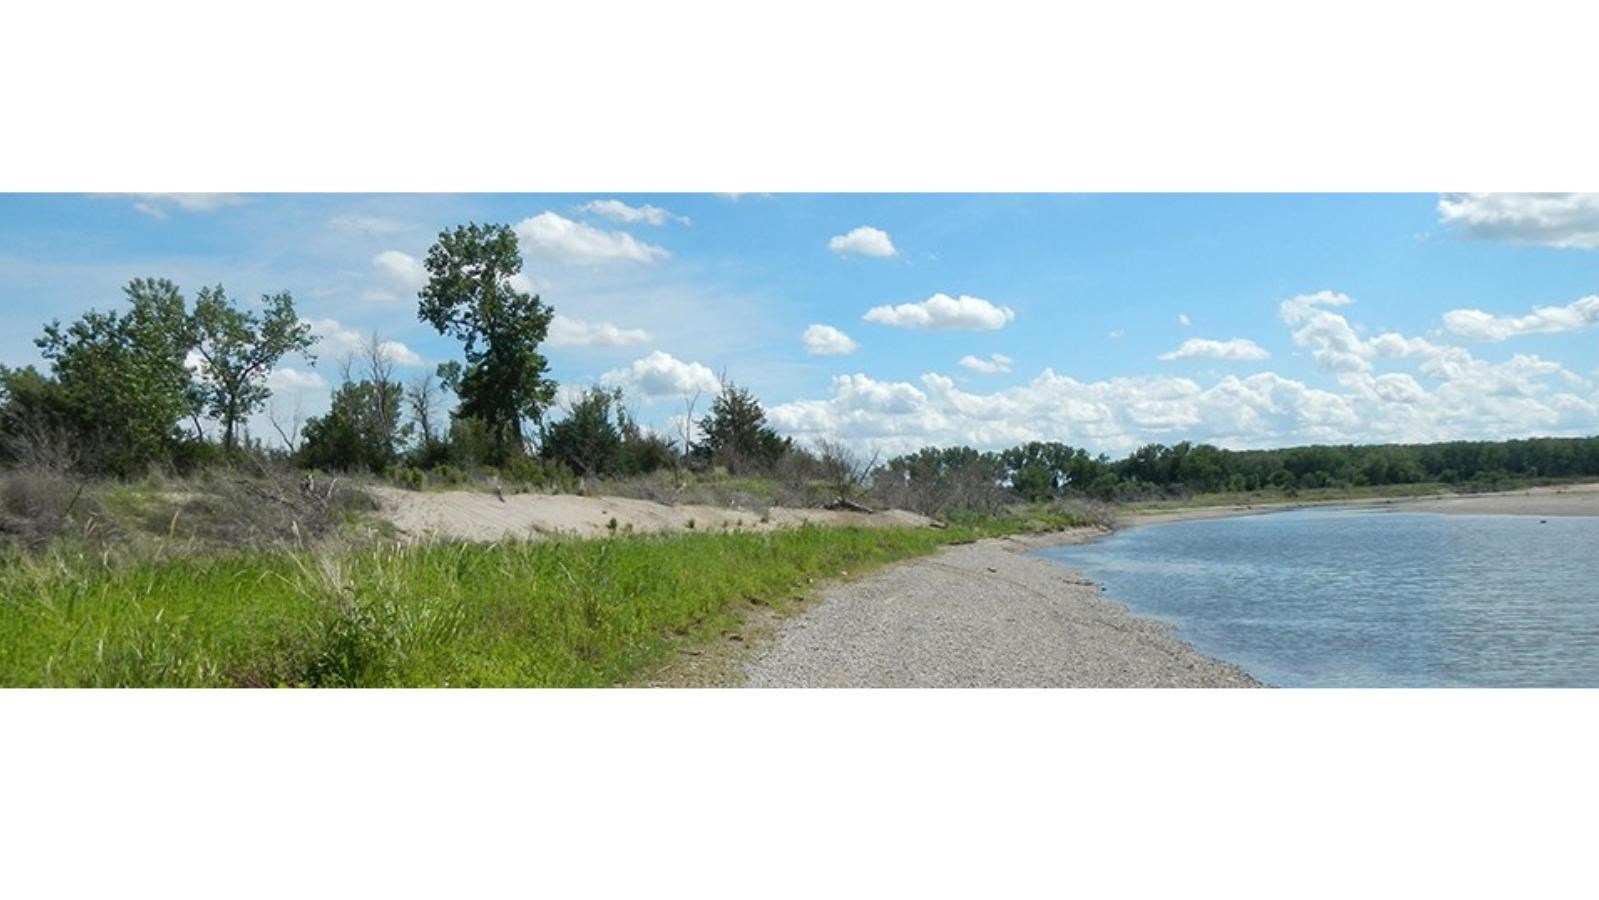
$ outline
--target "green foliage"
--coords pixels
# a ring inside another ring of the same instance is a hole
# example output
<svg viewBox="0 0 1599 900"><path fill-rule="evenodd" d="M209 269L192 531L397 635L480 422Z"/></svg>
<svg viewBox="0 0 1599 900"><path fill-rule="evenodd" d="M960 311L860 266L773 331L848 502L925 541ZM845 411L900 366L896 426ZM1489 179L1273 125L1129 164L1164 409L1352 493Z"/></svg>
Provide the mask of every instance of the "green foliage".
<svg viewBox="0 0 1599 900"><path fill-rule="evenodd" d="M304 428L299 464L306 467L337 471L366 470L382 474L399 458L400 443L406 438L408 426L395 427L399 420L401 395L396 384L368 381L343 384L334 394L330 410L324 417L309 419Z"/></svg>
<svg viewBox="0 0 1599 900"><path fill-rule="evenodd" d="M8 377L8 394L20 394L22 402L69 432L82 456L82 464L94 470L128 474L162 460L180 440L178 423L194 412L192 377L184 362L193 342L193 332L177 286L166 280L134 279L124 290L131 308L124 314L92 311L68 327L52 321L36 343L52 366L54 387L46 385L36 374ZM8 419L26 414L8 401Z"/></svg>
<svg viewBox="0 0 1599 900"><path fill-rule="evenodd" d="M692 454L701 464L724 467L732 474L770 469L792 446L791 439L781 437L767 424L763 408L751 392L724 379L719 395L713 400L708 413L698 424L701 439L692 447Z"/></svg>
<svg viewBox="0 0 1599 900"><path fill-rule="evenodd" d="M547 361L536 349L545 338L553 311L542 304L538 296L517 290L509 281L521 271L522 262L514 232L509 226L469 224L441 233L425 259L430 281L419 293L419 318L463 343L466 365L439 374L460 399L457 415L482 422L490 442L489 462L498 463L522 453L524 444L522 425L524 418L539 423L555 395L555 383L546 377Z"/></svg>
<svg viewBox="0 0 1599 900"><path fill-rule="evenodd" d="M526 457L516 457L506 462L499 470L504 480L514 487L527 490L542 490L554 492L568 492L576 490L578 486L577 476L564 462Z"/></svg>
<svg viewBox="0 0 1599 900"><path fill-rule="evenodd" d="M619 470L622 447L622 431L615 420L621 409L621 390L609 391L596 387L584 391L572 405L565 418L546 425L542 431L540 454L543 458L563 463L580 475L591 477L613 474Z"/></svg>
<svg viewBox="0 0 1599 900"><path fill-rule="evenodd" d="M0 568L0 686L609 686L636 677L670 653L675 639L714 635L738 623L737 602L752 597L779 603L818 579L931 552L941 543L976 536L958 529L824 529L808 527L761 533L705 533L526 543L408 545L343 553L288 552L240 554L108 568L91 559L14 557Z"/></svg>
<svg viewBox="0 0 1599 900"><path fill-rule="evenodd" d="M208 413L222 424L224 451L231 452L237 447L238 424L263 407L271 392L264 382L284 355L307 352L314 342L309 325L300 321L288 292L263 297L261 314L236 308L220 286L203 288L197 296L193 318L194 348L204 363L198 382L198 399Z"/></svg>

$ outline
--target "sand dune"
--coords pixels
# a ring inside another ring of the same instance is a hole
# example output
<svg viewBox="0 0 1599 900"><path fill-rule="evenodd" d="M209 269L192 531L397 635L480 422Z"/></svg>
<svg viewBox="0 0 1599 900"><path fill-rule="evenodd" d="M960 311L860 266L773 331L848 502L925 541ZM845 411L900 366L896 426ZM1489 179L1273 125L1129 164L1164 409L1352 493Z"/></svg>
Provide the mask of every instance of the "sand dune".
<svg viewBox="0 0 1599 900"><path fill-rule="evenodd" d="M566 495L508 494L502 499L491 493L467 491L418 492L382 487L373 489L385 517L408 536L481 541L559 536L596 537L614 533L680 531L767 530L806 523L874 527L928 525L931 519L899 510L870 513L773 507L765 511L697 505L668 505L636 499Z"/></svg>

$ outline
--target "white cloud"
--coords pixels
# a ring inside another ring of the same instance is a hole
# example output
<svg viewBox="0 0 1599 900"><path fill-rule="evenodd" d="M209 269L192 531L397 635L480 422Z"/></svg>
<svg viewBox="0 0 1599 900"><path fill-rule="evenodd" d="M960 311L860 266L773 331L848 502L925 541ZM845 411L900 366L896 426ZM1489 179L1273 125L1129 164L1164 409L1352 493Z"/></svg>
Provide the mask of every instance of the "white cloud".
<svg viewBox="0 0 1599 900"><path fill-rule="evenodd" d="M910 303L874 307L863 316L864 320L897 327L932 330L998 330L1014 319L1014 311L1007 307L997 306L984 299L962 295L958 299L939 293L920 303Z"/></svg>
<svg viewBox="0 0 1599 900"><path fill-rule="evenodd" d="M1010 372L1014 360L1004 354L994 353L985 358L969 355L963 356L959 361L959 365L971 371L986 374L993 374Z"/></svg>
<svg viewBox="0 0 1599 900"><path fill-rule="evenodd" d="M194 213L207 213L244 203L244 198L238 194L224 193L135 193L120 196L138 199L132 206L135 210L155 218L165 219L172 210Z"/></svg>
<svg viewBox="0 0 1599 900"><path fill-rule="evenodd" d="M421 261L405 253L393 249L378 254L372 258L371 263L385 279L395 286L408 291L418 291L428 282L428 274Z"/></svg>
<svg viewBox="0 0 1599 900"><path fill-rule="evenodd" d="M686 225L692 224L689 218L652 205L633 207L618 199L592 201L579 207L580 210L596 214L611 220L628 224L642 223L657 226L673 221Z"/></svg>
<svg viewBox="0 0 1599 900"><path fill-rule="evenodd" d="M625 329L608 322L589 322L565 316L558 313L552 316L546 342L553 347L621 347L645 342L651 339L650 333L642 329Z"/></svg>
<svg viewBox="0 0 1599 900"><path fill-rule="evenodd" d="M1523 316L1497 316L1478 309L1456 309L1443 314L1443 323L1445 330L1457 336L1484 341L1501 341L1513 336L1536 333L1556 333L1580 330L1599 323L1599 295L1590 295L1558 307L1552 306L1536 307L1531 314Z"/></svg>
<svg viewBox="0 0 1599 900"><path fill-rule="evenodd" d="M1467 236L1480 239L1563 248L1599 249L1599 193L1552 193L1530 194L1500 193L1457 193L1441 195L1437 206L1440 222L1457 227Z"/></svg>
<svg viewBox="0 0 1599 900"><path fill-rule="evenodd" d="M329 218L328 227L337 231L367 236L387 236L412 230L415 226L408 223L382 217L356 214L340 214Z"/></svg>
<svg viewBox="0 0 1599 900"><path fill-rule="evenodd" d="M626 391L642 395L647 398L674 398L697 391L715 395L720 389L720 382L710 368L698 362L684 362L663 351L656 351L624 368L608 371L601 376L600 381L604 386L621 387Z"/></svg>
<svg viewBox="0 0 1599 900"><path fill-rule="evenodd" d="M1179 313L1176 318L1178 324L1183 327L1189 327L1192 323L1191 318L1185 313Z"/></svg>
<svg viewBox="0 0 1599 900"><path fill-rule="evenodd" d="M1125 334L1125 329L1116 329L1107 333L1107 338L1112 339L1121 339Z"/></svg>
<svg viewBox="0 0 1599 900"><path fill-rule="evenodd" d="M806 328L802 336L802 342L807 353L813 355L844 355L854 352L857 348L856 342L843 332L835 327L823 324L812 324Z"/></svg>
<svg viewBox="0 0 1599 900"><path fill-rule="evenodd" d="M669 258L670 253L661 247L643 242L623 231L610 231L567 219L555 213L547 211L521 221L513 228L529 254L554 261L575 264L598 264L612 262L650 263Z"/></svg>
<svg viewBox="0 0 1599 900"><path fill-rule="evenodd" d="M838 376L827 397L800 399L770 407L769 416L776 428L803 441L826 436L893 455L929 445L999 448L1033 440L1057 440L1118 456L1148 442L1201 441L1237 448L1319 443L1422 442L1456 439L1500 439L1538 434L1589 434L1599 428L1599 393L1592 382L1553 360L1522 354L1500 362L1476 358L1467 350L1393 332L1368 337L1336 310L1354 303L1347 295L1326 291L1289 298L1279 310L1297 345L1307 348L1334 384L1326 388L1268 371L1241 377L1229 375L1206 384L1187 378L1148 375L1083 382L1047 369L1028 383L988 393L963 392L948 376L930 373L913 382L879 381L865 374ZM1409 371L1377 371L1383 364L1411 366Z"/></svg>
<svg viewBox="0 0 1599 900"><path fill-rule="evenodd" d="M828 248L836 254L856 254L880 258L890 258L896 256L897 252L887 232L871 226L860 226L844 234L834 236L829 240Z"/></svg>
<svg viewBox="0 0 1599 900"><path fill-rule="evenodd" d="M1250 339L1236 338L1224 341L1198 338L1191 338L1184 341L1176 350L1160 355L1159 360L1168 361L1190 358L1206 358L1241 361L1260 360L1268 358L1268 352Z"/></svg>
<svg viewBox="0 0 1599 900"><path fill-rule="evenodd" d="M328 383L318 372L302 370L290 367L279 367L272 371L266 381L268 387L277 393L292 392L303 390L324 390L329 387Z"/></svg>
<svg viewBox="0 0 1599 900"><path fill-rule="evenodd" d="M337 360L358 356L363 352L362 348L371 336L346 326L331 318L302 319L319 339L311 351L319 357ZM422 365L424 359L400 341L382 340L379 345L395 364L409 366Z"/></svg>

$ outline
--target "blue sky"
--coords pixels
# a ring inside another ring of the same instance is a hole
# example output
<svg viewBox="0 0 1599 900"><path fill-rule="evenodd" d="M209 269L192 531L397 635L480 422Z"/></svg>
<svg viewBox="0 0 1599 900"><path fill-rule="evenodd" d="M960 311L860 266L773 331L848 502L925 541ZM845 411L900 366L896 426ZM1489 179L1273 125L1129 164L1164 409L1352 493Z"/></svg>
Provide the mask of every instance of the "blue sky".
<svg viewBox="0 0 1599 900"><path fill-rule="evenodd" d="M292 358L275 377L280 409L325 410L335 359L375 329L412 372L455 357L458 347L415 319L418 263L439 230L473 219L517 227L529 283L561 317L546 349L559 382L623 386L645 421L666 428L686 392L711 386L720 371L758 392L779 428L802 440L831 436L894 453L930 443L1002 446L1028 439L1060 440L1117 455L1147 441L1208 440L1235 448L1326 441L1424 440L1599 433L1599 198L1594 195L885 195L865 194L701 195L9 195L0 196L0 363L38 362L32 339L46 320L119 305L121 285L136 276L172 277L189 293L219 281L238 299L287 289L323 338L318 365Z"/></svg>

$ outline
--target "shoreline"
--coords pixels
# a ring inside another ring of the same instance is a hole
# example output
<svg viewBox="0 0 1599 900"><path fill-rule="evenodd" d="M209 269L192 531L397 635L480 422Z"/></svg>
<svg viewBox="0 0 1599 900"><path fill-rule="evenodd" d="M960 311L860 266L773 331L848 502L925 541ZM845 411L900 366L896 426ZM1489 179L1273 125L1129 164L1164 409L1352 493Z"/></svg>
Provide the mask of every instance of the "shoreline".
<svg viewBox="0 0 1599 900"><path fill-rule="evenodd" d="M1579 483L1570 485L1535 487L1512 491L1481 493L1458 493L1408 497L1335 499L1307 501L1290 501L1256 504L1231 504L1136 512L1118 516L1114 527L1118 528L1263 514L1305 509L1370 509L1455 515L1574 516L1599 516L1599 483Z"/></svg>
<svg viewBox="0 0 1599 900"><path fill-rule="evenodd" d="M932 556L900 563L859 578L828 584L791 615L757 624L753 640L742 637L720 658L694 660L704 678L653 682L681 686L905 688L967 687L1220 688L1266 686L1237 665L1209 657L1175 636L1172 624L1135 615L1125 606L1105 597L1101 587L1070 567L1027 555L1030 550L1088 540L1109 532L1103 528L1081 528L1060 532L989 539L942 548Z"/></svg>

